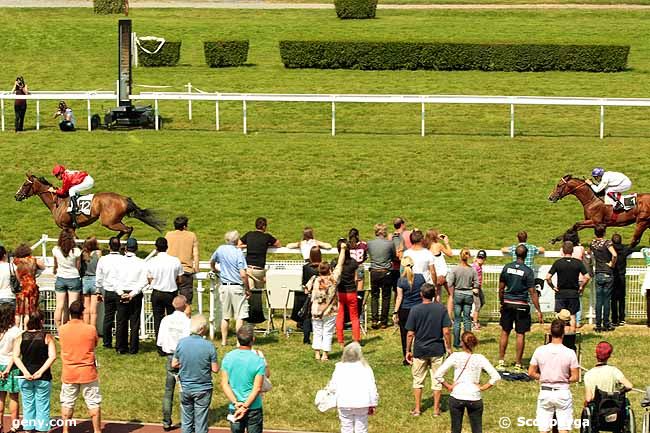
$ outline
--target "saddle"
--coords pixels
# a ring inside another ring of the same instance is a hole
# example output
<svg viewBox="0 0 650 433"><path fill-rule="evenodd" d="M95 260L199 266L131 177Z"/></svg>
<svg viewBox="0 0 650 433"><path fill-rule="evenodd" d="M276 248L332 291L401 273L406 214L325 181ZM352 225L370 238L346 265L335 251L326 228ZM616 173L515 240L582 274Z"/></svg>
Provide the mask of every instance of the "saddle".
<svg viewBox="0 0 650 433"><path fill-rule="evenodd" d="M82 215L91 216L91 207L94 194L89 194L87 195L83 195L78 197L77 202L78 207L76 215ZM72 203L70 200L66 209L68 213L72 214Z"/></svg>

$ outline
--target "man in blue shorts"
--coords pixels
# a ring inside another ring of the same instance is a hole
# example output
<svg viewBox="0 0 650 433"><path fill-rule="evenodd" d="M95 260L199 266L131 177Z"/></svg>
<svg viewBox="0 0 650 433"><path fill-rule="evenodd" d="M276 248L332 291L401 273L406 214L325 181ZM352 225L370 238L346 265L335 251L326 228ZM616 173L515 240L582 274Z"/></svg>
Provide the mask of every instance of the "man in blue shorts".
<svg viewBox="0 0 650 433"><path fill-rule="evenodd" d="M533 270L524 264L528 251L525 245L518 245L515 250L516 261L505 265L500 275L499 290L499 298L501 305L501 312L500 325L502 329L499 346L499 361L496 370L505 371L505 354L510 333L514 327L517 335L516 344L516 359L514 371L518 373L525 372L521 364L525 345L525 333L530 331L531 326L530 307L529 303L531 299L537 311L539 323L543 324L543 318L539 304L538 295L535 289L535 278Z"/></svg>

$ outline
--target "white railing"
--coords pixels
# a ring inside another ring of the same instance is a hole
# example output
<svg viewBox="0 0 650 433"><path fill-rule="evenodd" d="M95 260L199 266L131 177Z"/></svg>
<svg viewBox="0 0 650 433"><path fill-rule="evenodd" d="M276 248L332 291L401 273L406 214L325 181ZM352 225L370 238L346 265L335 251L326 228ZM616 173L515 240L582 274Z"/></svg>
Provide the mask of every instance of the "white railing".
<svg viewBox="0 0 650 433"><path fill-rule="evenodd" d="M650 107L650 98L603 98L579 97L508 96L436 95L407 95L299 94L209 93L204 92L194 93L192 85L188 82L186 92L146 92L130 95L130 100L142 100L153 101L155 113L155 129L159 129L158 119L159 101L173 100L188 101L188 118L192 120L192 101L215 101L215 128L218 132L221 128L219 101L237 101L242 103L242 128L245 135L248 131L247 102L286 102L325 103L331 105L331 136L336 135L336 105L342 103L363 103L376 104L391 103L420 105L420 135L425 137L425 111L426 105L457 104L473 104L504 105L510 107L509 134L511 138L515 136L515 107L528 105L553 106L591 106L599 108L599 137L604 139L605 123L605 107ZM5 115L4 100L24 99L36 101L37 120L36 129L40 128L40 101L65 99L76 100L87 100L88 130L90 130L90 100L115 100L119 106L116 92L91 91L79 92L70 92L33 92L29 95L14 95L6 92L0 94L0 130L5 131Z"/></svg>
<svg viewBox="0 0 650 433"><path fill-rule="evenodd" d="M282 292L267 294L268 306L273 310L283 310L283 319L286 319L287 307L291 303L292 291L301 289L300 285L303 260L274 260L267 263L268 271L280 273L289 278L286 283L280 282L280 286L271 290ZM208 292L209 337L213 338L220 321L220 306L217 300L217 281L209 277L209 261L200 261L200 272L195 275L197 283L197 305L199 313L204 314L204 293ZM53 260L47 245L56 243L57 239L44 234L39 241L31 246L36 256L39 249L47 268L38 280L46 306L46 323L52 328L51 314L54 308L53 290L54 278L52 271ZM626 301L628 317L632 319L642 319L646 317L646 304L641 292L642 283L646 268L641 266L629 266L627 272L627 294ZM498 320L500 313L497 292L502 265L486 264L483 273L483 284L486 303L481 313L483 319ZM153 337L153 322L150 301L150 290L145 290L142 312L140 335L142 339ZM544 287L541 294L540 303L543 312L549 316L554 310L554 293L549 287ZM593 283L589 283L591 287L589 305L583 305L585 312L583 317L592 323L594 316L594 300ZM268 253L299 256L299 249L271 248ZM537 278L544 278L550 268L549 264L536 267ZM488 257L507 257L510 255L499 250L486 250ZM557 258L562 256L559 251L546 251L541 257ZM337 249L321 250L326 255L337 255ZM643 258L642 253L634 253L628 257L635 260ZM154 241L139 241L139 245L153 246ZM453 250L453 254L457 256L461 250ZM108 240L98 240L102 244L107 244ZM471 250L474 257L478 250ZM370 278L366 278L366 285L369 285ZM147 258L153 254L153 250Z"/></svg>

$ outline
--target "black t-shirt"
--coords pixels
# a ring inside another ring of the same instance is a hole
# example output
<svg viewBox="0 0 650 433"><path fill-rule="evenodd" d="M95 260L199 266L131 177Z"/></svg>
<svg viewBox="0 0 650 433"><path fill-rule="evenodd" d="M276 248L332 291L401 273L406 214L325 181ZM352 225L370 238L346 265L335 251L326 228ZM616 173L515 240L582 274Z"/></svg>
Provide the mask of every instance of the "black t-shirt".
<svg viewBox="0 0 650 433"><path fill-rule="evenodd" d="M443 336L443 327L451 327L451 321L445 307L438 303L430 303L426 304L422 303L411 308L409 314L406 324L406 330L415 332L415 340L413 350L413 355L416 358L429 357L439 357L446 353Z"/></svg>
<svg viewBox="0 0 650 433"><path fill-rule="evenodd" d="M555 299L576 299L580 296L578 292L579 286L579 278L580 274L587 275L587 269L582 261L571 257L564 257L554 262L548 273L552 275L557 274L557 287L559 290L555 295Z"/></svg>
<svg viewBox="0 0 650 433"><path fill-rule="evenodd" d="M614 276L626 276L627 260L627 256L633 252L633 249L626 246L622 244L613 244L614 249L617 253L617 259L614 270Z"/></svg>
<svg viewBox="0 0 650 433"><path fill-rule="evenodd" d="M357 271L359 265L354 259L350 258L345 260L342 267L340 280L337 289L339 292L348 293L352 293L357 291L355 279L355 275Z"/></svg>
<svg viewBox="0 0 650 433"><path fill-rule="evenodd" d="M535 278L534 273L529 267L522 263L516 262L511 262L503 267L499 281L505 283L504 301L510 301L516 303L529 303L529 289L535 287Z"/></svg>
<svg viewBox="0 0 650 433"><path fill-rule="evenodd" d="M270 246L274 245L277 240L271 234L258 231L252 231L245 234L241 239L242 243L246 244L247 253L246 258L247 264L250 265L264 268L266 263L266 256L267 250Z"/></svg>

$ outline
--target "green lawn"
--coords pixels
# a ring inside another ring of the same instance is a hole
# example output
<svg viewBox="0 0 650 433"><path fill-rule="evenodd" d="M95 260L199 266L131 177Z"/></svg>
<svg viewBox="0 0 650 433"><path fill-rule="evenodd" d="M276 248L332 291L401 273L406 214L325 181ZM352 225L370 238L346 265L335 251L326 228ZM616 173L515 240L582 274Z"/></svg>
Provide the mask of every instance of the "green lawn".
<svg viewBox="0 0 650 433"><path fill-rule="evenodd" d="M382 0L378 3L382 5L403 4L407 5L412 4L451 5L485 5L489 4L504 5L544 5L549 4L554 5L559 4L602 5L646 5L650 4L650 0L626 0L622 1L612 0ZM312 0L265 0L272 3L318 3L318 1Z"/></svg>

